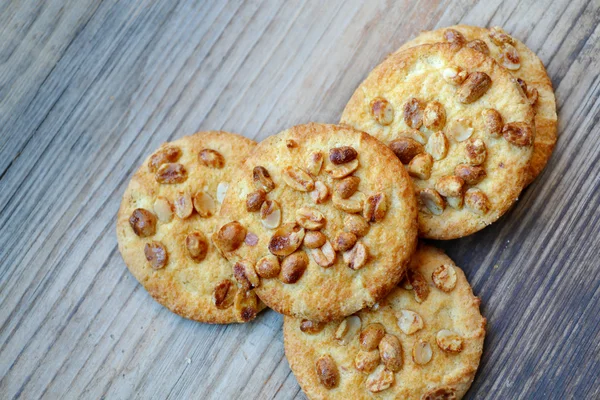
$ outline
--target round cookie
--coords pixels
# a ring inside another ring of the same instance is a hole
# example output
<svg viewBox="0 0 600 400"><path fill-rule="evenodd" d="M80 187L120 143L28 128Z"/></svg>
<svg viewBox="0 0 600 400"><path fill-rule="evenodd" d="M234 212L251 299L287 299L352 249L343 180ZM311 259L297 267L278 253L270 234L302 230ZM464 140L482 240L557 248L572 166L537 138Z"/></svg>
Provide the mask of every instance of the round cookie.
<svg viewBox="0 0 600 400"><path fill-rule="evenodd" d="M464 25L458 25L425 32L405 44L397 51L402 51L411 47L427 43L446 42L456 43L458 46L465 45L492 57L511 72L514 77L518 79L533 106L535 117L536 136L534 142L534 147L527 185L541 173L552 153L557 139L557 125L556 102L551 81L541 61L534 52L519 40L508 35L499 27L486 28Z"/></svg>
<svg viewBox="0 0 600 400"><path fill-rule="evenodd" d="M486 323L479 310L480 300L475 296L461 269L440 250L421 244L412 261L406 279L385 299L372 308L363 310L345 319L324 324L288 317L284 318L284 342L286 357L301 387L310 399L461 399L473 381L482 353Z"/></svg>
<svg viewBox="0 0 600 400"><path fill-rule="evenodd" d="M343 317L375 303L386 295L400 280L416 247L417 223L417 205L410 179L392 151L368 134L340 126L311 123L288 129L261 142L245 163L236 179L237 184L229 189L221 211L231 221L213 236L213 241L234 264L234 272L241 283L247 287L256 287L255 291L266 305L283 314L325 321ZM242 242L244 236L255 240Z"/></svg>
<svg viewBox="0 0 600 400"><path fill-rule="evenodd" d="M197 133L163 145L152 155L147 158L131 180L124 194L118 215L117 228L118 245L123 258L132 274L159 303L181 316L202 322L215 323L246 322L254 318L264 306L252 291L245 291L238 286L233 276L231 265L210 243L210 238L216 227L220 226L218 214L221 202L231 181L231 176L255 146L255 142L241 136L225 132L210 131Z"/></svg>
<svg viewBox="0 0 600 400"><path fill-rule="evenodd" d="M451 239L469 235L496 221L517 199L527 180L535 133L533 109L519 86L507 70L501 67L491 58L469 48L438 43L413 47L392 55L373 70L355 92L346 107L341 118L342 123L370 133L390 147L406 167L413 180L420 201L419 230L421 236L433 239Z"/></svg>

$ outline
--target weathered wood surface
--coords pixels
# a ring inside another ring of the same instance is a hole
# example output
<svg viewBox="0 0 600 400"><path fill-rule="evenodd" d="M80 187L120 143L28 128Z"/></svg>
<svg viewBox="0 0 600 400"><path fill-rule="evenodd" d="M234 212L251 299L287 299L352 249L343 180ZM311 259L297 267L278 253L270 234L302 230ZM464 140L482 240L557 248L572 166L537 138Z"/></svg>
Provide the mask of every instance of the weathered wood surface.
<svg viewBox="0 0 600 400"><path fill-rule="evenodd" d="M420 30L459 23L503 26L541 55L556 88L560 122L560 139L548 167L507 216L482 232L461 240L439 243L464 268L482 302L489 329L480 370L468 397L473 398L600 398L600 128L600 3L595 0L493 1L474 4L468 1L326 1L230 1L4 0L0 6L0 398L304 398L284 358L280 316L269 310L253 323L240 326L210 326L184 320L156 304L128 272L116 248L115 216L126 182L143 158L162 142L202 129L225 129L259 140L294 124L310 121L336 122L353 89L382 58Z"/></svg>

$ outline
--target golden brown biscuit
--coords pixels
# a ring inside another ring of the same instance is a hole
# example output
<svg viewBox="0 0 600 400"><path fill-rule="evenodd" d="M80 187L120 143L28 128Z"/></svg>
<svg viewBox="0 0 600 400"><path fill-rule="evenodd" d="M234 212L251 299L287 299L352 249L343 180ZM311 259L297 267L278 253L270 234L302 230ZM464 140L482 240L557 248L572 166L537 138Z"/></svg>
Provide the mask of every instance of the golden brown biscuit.
<svg viewBox="0 0 600 400"><path fill-rule="evenodd" d="M131 273L158 302L181 316L203 322L214 323L246 322L254 318L264 306L252 291L247 292L239 287L234 278L231 266L209 242L215 227L219 226L218 215L220 204L231 181L231 176L255 146L255 142L241 136L224 132L210 131L197 133L163 145L152 155L146 159L134 176L125 192L118 215L117 230L119 249Z"/></svg>
<svg viewBox="0 0 600 400"><path fill-rule="evenodd" d="M491 58L469 48L439 43L413 47L391 56L373 70L357 89L344 110L341 122L372 134L390 147L406 167L412 177L420 200L419 227L421 236L434 239L450 239L465 236L481 229L495 221L516 201L527 180L535 133L533 108L512 76Z"/></svg>
<svg viewBox="0 0 600 400"><path fill-rule="evenodd" d="M257 286L255 292L270 307L281 313L319 320L331 320L351 314L380 300L399 282L416 247L417 215L416 201L410 180L402 165L388 148L368 134L339 126L312 123L294 127L266 139L257 146L240 171L223 204L222 213L233 221L222 228L212 239L233 263L239 280L249 286ZM254 241L244 243L239 239L244 235L254 237Z"/></svg>
<svg viewBox="0 0 600 400"><path fill-rule="evenodd" d="M284 342L286 357L301 387L310 399L461 399L473 381L482 353L486 322L479 312L479 299L473 295L472 290L463 273L441 250L421 245L413 258L407 279L386 298L375 306L339 321L323 324L287 317L284 321Z"/></svg>
<svg viewBox="0 0 600 400"><path fill-rule="evenodd" d="M424 32L404 45L397 51L402 51L410 47L427 43L444 42L448 41L461 45L465 45L492 57L509 70L515 78L519 79L534 108L536 132L533 155L531 162L528 184L541 173L552 153L557 139L557 124L556 103L551 81L540 59L527 46L517 39L507 34L500 27L486 28L464 25L458 25Z"/></svg>

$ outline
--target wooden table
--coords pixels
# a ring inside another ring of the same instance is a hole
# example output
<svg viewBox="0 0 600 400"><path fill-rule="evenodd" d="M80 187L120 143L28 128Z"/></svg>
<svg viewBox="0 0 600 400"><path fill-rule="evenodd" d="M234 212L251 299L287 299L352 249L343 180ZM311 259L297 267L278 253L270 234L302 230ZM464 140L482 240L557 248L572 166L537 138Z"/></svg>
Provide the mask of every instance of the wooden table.
<svg viewBox="0 0 600 400"><path fill-rule="evenodd" d="M180 318L155 303L127 271L116 246L115 219L121 196L134 169L161 143L201 129L225 129L259 140L292 125L309 121L336 122L348 98L373 66L419 31L453 24L502 25L541 56L556 88L560 139L547 169L522 195L517 205L495 225L464 239L439 243L467 273L489 322L483 360L468 398L600 399L600 36L600 3L596 0L491 1L473 4L469 1L368 1L363 4L352 1L221 1L47 0L3 0L0 9L0 398L151 398L304 398L284 356L280 315L264 311L253 324L213 327Z"/></svg>

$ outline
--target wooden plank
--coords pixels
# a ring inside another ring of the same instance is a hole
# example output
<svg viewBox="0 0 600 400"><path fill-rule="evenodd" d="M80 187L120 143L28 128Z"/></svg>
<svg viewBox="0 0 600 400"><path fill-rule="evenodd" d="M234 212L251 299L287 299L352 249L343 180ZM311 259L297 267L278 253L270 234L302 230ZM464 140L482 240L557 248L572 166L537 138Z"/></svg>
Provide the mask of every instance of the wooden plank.
<svg viewBox="0 0 600 400"><path fill-rule="evenodd" d="M128 273L116 249L114 222L121 195L136 165L160 143L200 129L228 129L258 140L294 124L310 121L335 122L355 87L385 56L421 30L458 23L504 26L541 55L555 86L559 108L561 138L545 172L522 196L518 204L496 224L468 238L439 243L464 269L481 301L490 326L481 368L468 398L596 398L600 393L595 384L599 372L600 254L600 138L598 130L600 102L600 5L594 1L438 1L400 2L206 1L53 0L41 3L13 1L0 3L0 175L0 398L49 398L304 398L284 358L280 316L270 310L244 326L208 326L178 318L154 302Z"/></svg>

